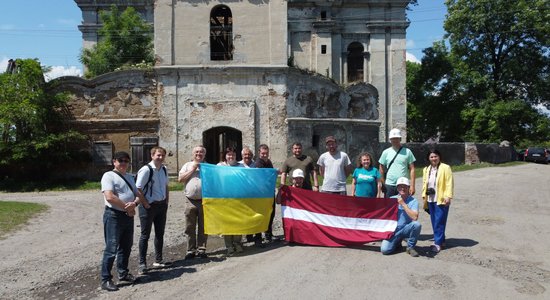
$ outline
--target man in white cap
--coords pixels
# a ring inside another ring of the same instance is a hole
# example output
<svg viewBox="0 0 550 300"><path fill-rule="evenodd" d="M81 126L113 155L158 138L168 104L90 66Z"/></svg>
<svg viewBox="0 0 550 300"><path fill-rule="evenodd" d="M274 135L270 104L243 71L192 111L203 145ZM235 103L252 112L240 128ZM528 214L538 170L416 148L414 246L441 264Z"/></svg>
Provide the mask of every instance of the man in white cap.
<svg viewBox="0 0 550 300"><path fill-rule="evenodd" d="M419 202L410 193L410 181L405 177L400 177L397 181L397 185L398 195L391 197L392 199L396 199L398 203L398 213L397 226L393 236L388 240L383 240L381 246L381 252L385 255L389 254L400 248L403 239L407 239L407 245L406 252L413 257L419 257L418 253L414 248L420 235L421 225L418 221Z"/></svg>
<svg viewBox="0 0 550 300"><path fill-rule="evenodd" d="M397 195L397 178L404 177L410 179L410 194L414 196L415 190L415 168L414 163L416 160L411 150L405 147L401 143L402 134L400 130L394 127L389 134L389 138L391 146L383 151L379 159L379 170L381 174L386 191L384 191L386 197Z"/></svg>
<svg viewBox="0 0 550 300"><path fill-rule="evenodd" d="M300 169L295 169L292 173L292 187L301 188L303 188L304 180L304 172Z"/></svg>
<svg viewBox="0 0 550 300"><path fill-rule="evenodd" d="M304 172L300 169L296 169L291 173L292 179L292 183L291 187L305 189L304 184L304 177L305 179ZM276 203L279 204L281 203L281 197L282 197L281 193L281 189L279 189L279 191L276 197Z"/></svg>

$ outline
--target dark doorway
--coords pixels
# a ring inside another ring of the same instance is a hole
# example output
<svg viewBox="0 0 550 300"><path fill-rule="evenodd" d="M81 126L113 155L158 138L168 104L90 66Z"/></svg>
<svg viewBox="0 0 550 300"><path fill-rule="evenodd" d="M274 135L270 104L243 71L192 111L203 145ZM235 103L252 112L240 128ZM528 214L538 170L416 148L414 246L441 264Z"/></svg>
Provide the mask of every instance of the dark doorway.
<svg viewBox="0 0 550 300"><path fill-rule="evenodd" d="M348 46L347 51L347 72L348 82L363 81L364 57L364 48L362 44L358 42L353 42Z"/></svg>
<svg viewBox="0 0 550 300"><path fill-rule="evenodd" d="M153 147L158 146L158 137L130 137L131 157L131 173L137 173L141 167L150 162L151 156L150 152Z"/></svg>
<svg viewBox="0 0 550 300"><path fill-rule="evenodd" d="M242 140L242 132L233 128L224 126L222 127L215 127L203 132L203 144L206 149L206 155L205 160L209 163L215 164L223 160L223 153L226 147L232 147L236 149L237 153L237 160L241 160Z"/></svg>
<svg viewBox="0 0 550 300"><path fill-rule="evenodd" d="M218 5L213 8L210 15L210 40L211 60L233 60L232 27L232 13L229 7L222 5Z"/></svg>

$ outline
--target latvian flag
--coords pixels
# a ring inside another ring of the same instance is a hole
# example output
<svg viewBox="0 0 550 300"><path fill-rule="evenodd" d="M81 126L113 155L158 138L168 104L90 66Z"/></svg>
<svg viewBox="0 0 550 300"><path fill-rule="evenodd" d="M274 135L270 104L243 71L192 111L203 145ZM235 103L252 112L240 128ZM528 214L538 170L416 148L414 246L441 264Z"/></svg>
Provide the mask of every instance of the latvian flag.
<svg viewBox="0 0 550 300"><path fill-rule="evenodd" d="M369 242L391 238L397 226L397 199L381 198L367 198L346 196L315 192L291 187L283 186L280 191L282 212L285 240L303 244L325 246L340 246L361 245Z"/></svg>

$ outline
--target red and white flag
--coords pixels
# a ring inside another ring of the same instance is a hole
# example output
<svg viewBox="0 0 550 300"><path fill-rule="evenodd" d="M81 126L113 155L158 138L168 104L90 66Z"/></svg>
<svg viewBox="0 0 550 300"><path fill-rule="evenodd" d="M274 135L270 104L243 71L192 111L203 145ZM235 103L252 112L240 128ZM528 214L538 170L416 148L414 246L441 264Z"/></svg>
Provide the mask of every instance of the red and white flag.
<svg viewBox="0 0 550 300"><path fill-rule="evenodd" d="M303 244L325 246L340 246L361 245L369 242L391 238L397 226L397 213L398 205L396 199L384 198L368 198L347 196L316 192L284 186L280 189L283 224L286 241L294 242Z"/></svg>

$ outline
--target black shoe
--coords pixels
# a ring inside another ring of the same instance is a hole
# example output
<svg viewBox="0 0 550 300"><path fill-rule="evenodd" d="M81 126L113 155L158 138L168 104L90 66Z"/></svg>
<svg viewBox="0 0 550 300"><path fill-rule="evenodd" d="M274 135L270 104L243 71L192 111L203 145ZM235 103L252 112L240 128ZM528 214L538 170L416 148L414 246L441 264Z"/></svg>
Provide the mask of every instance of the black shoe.
<svg viewBox="0 0 550 300"><path fill-rule="evenodd" d="M255 241L255 247L260 248L265 248L265 245L260 241Z"/></svg>
<svg viewBox="0 0 550 300"><path fill-rule="evenodd" d="M187 260L194 259L196 255L194 252L188 252L185 256L185 258L183 259Z"/></svg>
<svg viewBox="0 0 550 300"><path fill-rule="evenodd" d="M273 235L270 233L265 233L265 240L268 242L272 242L273 238Z"/></svg>
<svg viewBox="0 0 550 300"><path fill-rule="evenodd" d="M101 287L101 289L109 291L118 291L118 289L117 285L114 284L112 280L110 280L102 282Z"/></svg>
<svg viewBox="0 0 550 300"><path fill-rule="evenodd" d="M199 252L197 256L200 258L205 259L208 257L206 253L207 252Z"/></svg>
<svg viewBox="0 0 550 300"><path fill-rule="evenodd" d="M124 276L125 277L119 278L119 281L127 282L131 283L135 282L136 279L135 278L132 274L129 273Z"/></svg>

